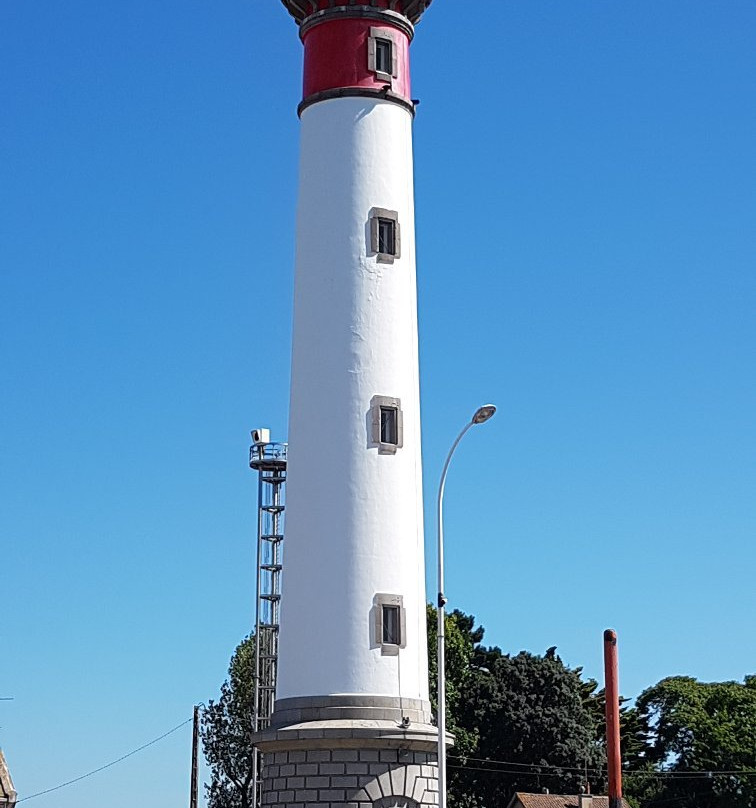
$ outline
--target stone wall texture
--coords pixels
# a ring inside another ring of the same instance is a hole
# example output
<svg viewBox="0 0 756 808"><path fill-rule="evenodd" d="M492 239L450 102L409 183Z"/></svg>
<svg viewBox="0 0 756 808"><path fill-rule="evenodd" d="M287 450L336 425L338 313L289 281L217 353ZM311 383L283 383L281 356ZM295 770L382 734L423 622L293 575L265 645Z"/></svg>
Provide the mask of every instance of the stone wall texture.
<svg viewBox="0 0 756 808"><path fill-rule="evenodd" d="M263 781L263 807L268 808L305 808L310 805L325 808L429 808L438 804L436 753L401 749L366 749L331 749L299 750L268 752L264 756Z"/></svg>

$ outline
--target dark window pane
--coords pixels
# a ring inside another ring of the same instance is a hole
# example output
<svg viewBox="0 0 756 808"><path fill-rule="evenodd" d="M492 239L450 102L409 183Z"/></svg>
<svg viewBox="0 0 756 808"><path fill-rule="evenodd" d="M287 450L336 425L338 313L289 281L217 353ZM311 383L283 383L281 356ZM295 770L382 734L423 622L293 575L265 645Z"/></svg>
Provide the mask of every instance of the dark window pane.
<svg viewBox="0 0 756 808"><path fill-rule="evenodd" d="M381 443L398 445L397 415L397 409L392 407L380 407L380 437Z"/></svg>
<svg viewBox="0 0 756 808"><path fill-rule="evenodd" d="M400 607L392 605L382 605L382 641L384 644L401 645L400 614Z"/></svg>
<svg viewBox="0 0 756 808"><path fill-rule="evenodd" d="M390 255L395 255L395 222L390 219L381 219L378 220L378 252Z"/></svg>
<svg viewBox="0 0 756 808"><path fill-rule="evenodd" d="M376 39L375 48L376 46L376 71L390 75L392 74L392 47L393 43L389 40L381 39Z"/></svg>

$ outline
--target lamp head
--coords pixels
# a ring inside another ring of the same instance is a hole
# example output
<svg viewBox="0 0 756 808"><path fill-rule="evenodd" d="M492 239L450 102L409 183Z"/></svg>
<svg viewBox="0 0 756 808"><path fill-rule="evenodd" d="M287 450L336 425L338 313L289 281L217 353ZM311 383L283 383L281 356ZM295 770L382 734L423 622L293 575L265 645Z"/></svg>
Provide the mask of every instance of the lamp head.
<svg viewBox="0 0 756 808"><path fill-rule="evenodd" d="M492 404L488 404L482 406L477 409L472 418L472 424L481 424L489 420L496 412L496 406Z"/></svg>

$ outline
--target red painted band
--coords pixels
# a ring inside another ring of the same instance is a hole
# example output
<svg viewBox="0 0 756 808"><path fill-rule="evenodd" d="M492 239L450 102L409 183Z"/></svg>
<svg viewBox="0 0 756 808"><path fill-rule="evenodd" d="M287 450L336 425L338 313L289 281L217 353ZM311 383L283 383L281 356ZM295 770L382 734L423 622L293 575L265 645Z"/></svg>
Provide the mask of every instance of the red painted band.
<svg viewBox="0 0 756 808"><path fill-rule="evenodd" d="M391 24L363 18L339 18L318 24L305 32L303 38L305 52L304 65L303 98L307 98L317 93L342 88L371 88L379 91L389 83L392 94L410 100L409 38L401 29ZM376 32L392 41L396 59L396 76L387 77L372 70L369 63L369 42L372 32Z"/></svg>
<svg viewBox="0 0 756 808"><path fill-rule="evenodd" d="M332 8L334 4L331 0L308 0L308 13L311 14L319 10L326 10ZM373 7L377 7L387 9L397 6L397 2L391 2L391 0L376 0L371 5ZM337 4L347 6L348 2L346 0L342 3ZM401 12L401 8L396 8L396 10ZM369 3L365 1L365 5L369 5Z"/></svg>

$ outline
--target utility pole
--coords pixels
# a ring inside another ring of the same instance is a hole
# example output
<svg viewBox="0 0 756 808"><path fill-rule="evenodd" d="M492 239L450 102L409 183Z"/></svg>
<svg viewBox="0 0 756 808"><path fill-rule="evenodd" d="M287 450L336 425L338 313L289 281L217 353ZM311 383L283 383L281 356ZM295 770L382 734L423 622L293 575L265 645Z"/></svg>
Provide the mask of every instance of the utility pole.
<svg viewBox="0 0 756 808"><path fill-rule="evenodd" d="M193 712L193 726L192 749L191 781L190 790L190 808L197 808L198 804L198 758L199 736L199 706L195 706Z"/></svg>
<svg viewBox="0 0 756 808"><path fill-rule="evenodd" d="M609 808L622 808L622 777L620 739L620 708L617 641L617 633L611 629L607 629L604 634L606 735L607 745L607 759L609 794Z"/></svg>

